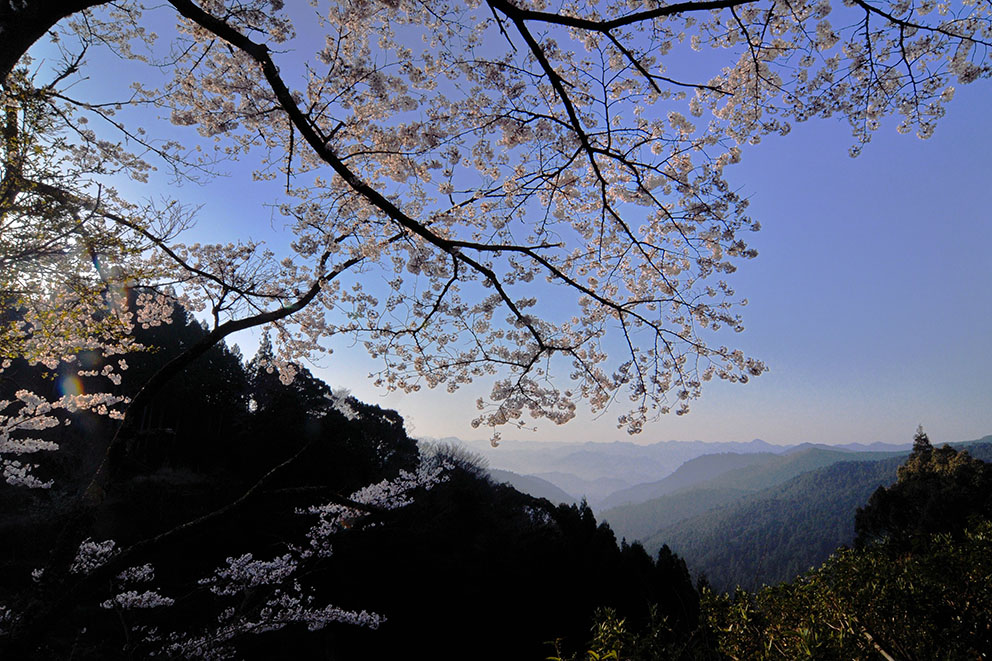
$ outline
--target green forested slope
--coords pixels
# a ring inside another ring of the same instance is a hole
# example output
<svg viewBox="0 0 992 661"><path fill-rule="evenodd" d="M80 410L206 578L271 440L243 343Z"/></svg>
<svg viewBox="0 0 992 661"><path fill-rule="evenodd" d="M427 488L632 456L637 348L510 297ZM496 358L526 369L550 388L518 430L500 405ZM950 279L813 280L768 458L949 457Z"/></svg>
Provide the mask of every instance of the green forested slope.
<svg viewBox="0 0 992 661"><path fill-rule="evenodd" d="M659 532L679 522L702 514L737 501L753 493L752 491L732 488L696 488L681 491L656 498L646 502L614 508L600 513L600 518L608 523L620 539L648 541Z"/></svg>
<svg viewBox="0 0 992 661"><path fill-rule="evenodd" d="M878 488L851 519L859 534L855 547L835 550L823 563L791 581L751 591L716 592L702 588L700 625L688 639L671 636L664 618L655 617L645 626L637 626L612 609L602 609L583 655L557 656L567 661L591 659L623 659L627 661L792 661L815 658L822 661L943 660L986 659L992 646L992 468L985 460L992 458L992 444L934 448L921 428L907 460L897 467L892 486ZM775 505L809 494L811 480L818 478L821 485L833 479L836 491L847 494L861 487L857 483L892 461L838 465L796 479L776 491Z"/></svg>
<svg viewBox="0 0 992 661"><path fill-rule="evenodd" d="M665 544L684 557L694 571L704 573L716 589L731 589L736 585L748 588L789 580L824 561L834 549L853 542L855 513L872 495L877 488L895 482L897 469L904 456L874 461L847 461L805 473L783 484L747 496L734 503L671 525L644 540L649 551ZM992 444L972 444L964 446L978 459L992 459Z"/></svg>
<svg viewBox="0 0 992 661"><path fill-rule="evenodd" d="M727 452L703 455L687 461L671 474L660 480L654 482L638 484L632 487L615 492L602 501L598 509L604 511L632 504L643 503L668 494L707 483L730 471L755 465L764 466L773 463L780 459L779 455L765 452L759 453L734 453Z"/></svg>
<svg viewBox="0 0 992 661"><path fill-rule="evenodd" d="M746 497L736 503L677 523L645 540L647 548L652 548L665 543L684 555L691 568L705 574L716 589L732 589L736 584L751 589L765 583L774 583L790 579L824 560L837 547L851 542L854 536L854 518L857 508L867 501L877 487L893 482L900 458L869 462L843 462L801 475L784 484Z"/></svg>
<svg viewBox="0 0 992 661"><path fill-rule="evenodd" d="M657 535L661 530L680 521L735 502L746 496L783 483L801 474L840 462L873 460L904 455L889 453L856 453L810 447L783 455L764 454L758 455L744 455L724 454L704 456L687 463L670 477L653 485L660 495L644 502L609 509L601 512L600 517L609 523L619 537L646 541Z"/></svg>

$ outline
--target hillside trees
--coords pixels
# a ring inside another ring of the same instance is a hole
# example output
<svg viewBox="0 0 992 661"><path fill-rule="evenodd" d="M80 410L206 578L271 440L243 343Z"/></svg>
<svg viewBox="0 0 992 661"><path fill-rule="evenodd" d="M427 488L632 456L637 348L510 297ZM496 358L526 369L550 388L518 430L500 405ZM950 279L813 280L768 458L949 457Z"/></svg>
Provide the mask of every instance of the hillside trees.
<svg viewBox="0 0 992 661"><path fill-rule="evenodd" d="M83 510L76 506L79 491L85 488L115 426L104 417L74 413L71 426L40 431L65 447L58 454L39 460L41 474L57 478L48 489L0 488L0 526L8 543L0 568L0 652L12 658L128 658L164 655L203 659L234 653L243 638L289 628L294 634L342 623L376 627L382 616L332 605L334 586L320 585L313 578L326 569L333 539L343 530L381 522L384 513L407 504L412 495L444 479L445 457L421 459L396 414L350 400L343 395L325 396L326 388L303 369L292 388L277 382L279 405L249 416L248 399L258 383L248 377L237 353L216 345L186 371L181 387L165 387L157 395L128 444L128 461L118 469L117 480L96 506ZM209 333L178 309L171 324L137 332L139 342L156 350L125 356L132 364L121 387L128 395L146 376ZM62 567L59 555L66 544L73 553L70 567ZM26 367L19 366L19 382L30 382ZM320 634L300 640L304 647L320 641Z"/></svg>
<svg viewBox="0 0 992 661"><path fill-rule="evenodd" d="M987 504L987 474L989 465L947 445L935 450L921 428L916 435L913 453L898 470L898 481L892 487L880 487L856 516L861 542L857 549L840 548L824 564L795 580L749 594L739 590L733 597L725 596L706 598L707 617L718 636L720 650L731 658L786 659L802 658L853 659L981 658L992 642L992 561L992 522Z"/></svg>
<svg viewBox="0 0 992 661"><path fill-rule="evenodd" d="M881 546L839 550L825 564L792 582L764 588L754 594L710 595L703 600L710 626L716 633L720 652L730 659L853 659L980 658L992 640L988 624L992 606L989 521L978 522L957 540L947 535L933 535L917 553L896 555Z"/></svg>
<svg viewBox="0 0 992 661"><path fill-rule="evenodd" d="M856 517L861 522L865 512L872 512L870 523L883 525L866 529L874 535L854 548L840 547L824 562L795 579L749 592L739 587L731 593L702 588L700 629L675 644L657 635L667 630L657 623L636 627L608 612L599 614L590 646L601 658L640 659L733 659L792 661L796 659L853 660L967 659L984 657L992 642L992 521L981 497L969 506L964 500L948 500L945 496L974 492L974 477L989 465L949 446L934 449L921 429L912 455L898 468L899 480L893 487L880 489ZM939 523L920 514L936 502L938 510L953 502L960 512L943 509L948 517ZM891 498L880 500L877 494L891 494Z"/></svg>
<svg viewBox="0 0 992 661"><path fill-rule="evenodd" d="M955 449L948 445L938 448L932 446L925 432L920 427L914 439L914 448L909 458L899 469L896 483L888 487L878 487L866 505L858 510L856 518L857 543L862 544L875 540L886 540L890 548L897 549L909 548L935 534L944 533L959 536L976 520L992 518L992 470L988 464L970 455L968 451Z"/></svg>
<svg viewBox="0 0 992 661"><path fill-rule="evenodd" d="M41 636L27 642L0 636L0 650L14 658L145 658L157 656L213 658L224 653L239 658L389 658L406 655L458 658L470 650L485 658L527 658L543 656L550 635L571 647L580 639L596 606L609 605L638 625L648 619L649 605L673 627L673 642L696 626L699 605L684 564L670 553L653 562L640 546L619 545L607 526L597 524L588 507L559 507L492 483L470 456L439 444L420 453L395 413L347 399L345 416L323 383L302 368L290 385L258 366L267 359L264 347L243 367L234 351L218 345L187 370L180 385L161 389L142 425L120 483L105 498L93 524L100 535L83 546L99 550L112 538L114 551L131 555L85 592L78 591L72 574L61 588L76 591ZM0 604L22 614L25 599L41 593L39 561L59 533L58 501L88 476L91 447L114 429L106 418L76 416L70 428L54 429L64 449L40 461L43 476L57 458L62 469L49 490L0 488L0 531L7 543L0 564ZM170 324L138 332L138 341L157 350L128 355L124 392L207 331L179 310ZM406 506L363 513L349 507L333 518L329 503L348 504L336 494L381 492L384 476L445 464L444 482L403 494ZM178 541L147 545L136 555L134 545L231 502L249 489L253 492L241 505ZM226 393L211 392L219 375L231 379ZM319 557L300 557L316 541L323 540ZM282 467L265 481L258 480L274 463ZM288 609L296 594L313 600ZM342 623L376 626L375 632Z"/></svg>

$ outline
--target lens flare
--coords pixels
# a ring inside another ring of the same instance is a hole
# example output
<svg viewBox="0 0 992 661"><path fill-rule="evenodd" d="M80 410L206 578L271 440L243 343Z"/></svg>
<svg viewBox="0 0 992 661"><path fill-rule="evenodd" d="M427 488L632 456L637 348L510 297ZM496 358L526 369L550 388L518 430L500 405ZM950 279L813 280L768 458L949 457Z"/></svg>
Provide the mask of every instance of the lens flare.
<svg viewBox="0 0 992 661"><path fill-rule="evenodd" d="M72 375L64 376L59 380L59 390L62 396L75 396L82 395L84 392L82 381L78 376Z"/></svg>
<svg viewBox="0 0 992 661"><path fill-rule="evenodd" d="M108 299L110 308L116 312L120 312L126 309L130 291L129 286L122 284L112 284L108 289Z"/></svg>

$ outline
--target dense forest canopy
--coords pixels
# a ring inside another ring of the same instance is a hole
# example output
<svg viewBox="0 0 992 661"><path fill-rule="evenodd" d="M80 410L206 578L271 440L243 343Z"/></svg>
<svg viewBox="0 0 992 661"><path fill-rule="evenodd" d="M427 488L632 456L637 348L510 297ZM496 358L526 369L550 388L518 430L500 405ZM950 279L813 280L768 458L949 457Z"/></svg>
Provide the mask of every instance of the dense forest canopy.
<svg viewBox="0 0 992 661"><path fill-rule="evenodd" d="M851 519L856 520L860 538L855 548L838 547L826 561L791 580L748 591L740 588L716 592L702 581L700 627L688 639L665 637L663 622L656 618L645 625L610 609L600 610L583 658L715 660L771 660L820 659L837 660L981 659L992 645L992 514L988 501L989 464L972 457L967 450L945 446L935 449L920 429L913 452L901 465L885 460L873 463L886 466L895 483L877 490ZM792 482L790 488L813 493L841 477L855 477L871 464L860 462L813 471ZM797 531L793 537L776 540L798 555L808 550L795 542L803 522L792 516L780 529ZM843 499L848 496L841 484L836 494ZM718 542L710 541L715 550L727 552ZM731 566L735 559L724 557L723 562ZM920 514L943 512L941 517ZM989 446L978 446L987 456ZM855 521L848 522L852 536Z"/></svg>

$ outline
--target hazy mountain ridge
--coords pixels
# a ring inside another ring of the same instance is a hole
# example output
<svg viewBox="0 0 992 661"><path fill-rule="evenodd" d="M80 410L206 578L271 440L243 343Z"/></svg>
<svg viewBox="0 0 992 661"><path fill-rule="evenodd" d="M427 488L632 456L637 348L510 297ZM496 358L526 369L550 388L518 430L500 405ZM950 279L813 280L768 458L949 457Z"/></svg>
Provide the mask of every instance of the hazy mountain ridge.
<svg viewBox="0 0 992 661"><path fill-rule="evenodd" d="M702 455L687 461L667 477L654 482L638 484L612 494L600 503L599 509L604 510L630 504L641 503L709 481L732 470L755 464L763 464L780 455L765 453L740 454L736 453L718 453Z"/></svg>
<svg viewBox="0 0 992 661"><path fill-rule="evenodd" d="M802 474L841 462L862 461L874 461L906 456L906 452L866 452L856 453L810 447L805 449L789 452L770 458L766 463L749 465L727 472L699 485L705 487L727 487L750 491L759 491L782 483Z"/></svg>
<svg viewBox="0 0 992 661"><path fill-rule="evenodd" d="M763 454L773 456L797 455L809 450L851 455L869 452L908 452L911 444L853 443L834 445L810 444L774 445L759 439L746 442L662 441L649 444L638 444L627 441L574 443L557 441L507 440L494 447L486 440L467 441L453 437L432 440L458 445L483 458L487 466L525 476L534 476L551 483L577 501L584 499L598 511L629 503L643 502L705 481L690 477L689 472L700 466L686 467L684 473L659 488L658 484L676 473L685 464L701 457L717 455L737 455L742 467L749 462L740 455ZM775 483L769 479L761 483L760 478L741 474L733 483L714 485L716 491L727 487L757 490ZM783 463L785 474L779 481L798 474ZM714 469L713 478L725 472Z"/></svg>
<svg viewBox="0 0 992 661"><path fill-rule="evenodd" d="M704 455L722 453L746 454L765 453L779 454L795 446L776 446L757 439L745 442L663 441L645 445L624 441L608 443L577 443L507 440L494 447L487 441L467 441L451 437L439 441L460 445L485 459L490 467L523 475L534 475L551 482L577 500L585 498L594 507L611 493L642 483L656 482L675 472L683 463Z"/></svg>
<svg viewBox="0 0 992 661"><path fill-rule="evenodd" d="M561 489L551 482L533 475L521 475L508 471L497 469L487 469L494 482L507 484L521 492L539 498L544 498L555 504L577 505L578 501L569 494Z"/></svg>
<svg viewBox="0 0 992 661"><path fill-rule="evenodd" d="M571 473L581 478L592 480L602 477L621 478L629 484L660 479L673 472L686 461L702 455L723 452L749 453L754 452L783 452L788 446L774 446L758 439L748 442L664 441L643 445L625 441L572 443L510 440L501 442L494 449L488 441L467 441L451 438L441 440L462 444L471 451L487 459L492 467L524 474L531 474L555 472ZM623 476L616 472L621 469L630 471Z"/></svg>
<svg viewBox="0 0 992 661"><path fill-rule="evenodd" d="M538 473L534 476L551 482L572 496L577 501L586 500L588 504L594 506L604 498L617 491L629 488L631 483L618 478L608 477L599 477L592 479L586 479L573 474L555 471L544 473Z"/></svg>

